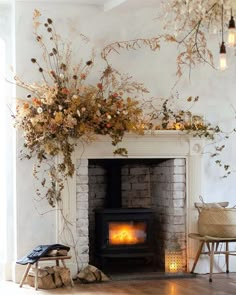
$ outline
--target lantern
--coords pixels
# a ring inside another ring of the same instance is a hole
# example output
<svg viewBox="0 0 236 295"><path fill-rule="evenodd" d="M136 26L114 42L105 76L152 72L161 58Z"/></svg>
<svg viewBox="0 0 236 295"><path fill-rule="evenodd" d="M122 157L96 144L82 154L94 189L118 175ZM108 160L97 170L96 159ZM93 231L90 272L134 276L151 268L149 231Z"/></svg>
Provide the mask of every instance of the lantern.
<svg viewBox="0 0 236 295"><path fill-rule="evenodd" d="M182 272L183 270L183 258L182 251L179 244L175 241L172 241L168 246L166 250L165 251L165 272L172 273Z"/></svg>

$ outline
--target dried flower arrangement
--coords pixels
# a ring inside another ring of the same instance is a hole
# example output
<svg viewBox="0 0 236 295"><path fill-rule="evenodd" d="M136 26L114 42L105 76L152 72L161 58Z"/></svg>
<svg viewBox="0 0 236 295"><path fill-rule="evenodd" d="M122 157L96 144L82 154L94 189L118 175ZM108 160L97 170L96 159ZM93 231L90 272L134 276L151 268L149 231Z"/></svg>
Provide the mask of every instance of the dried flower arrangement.
<svg viewBox="0 0 236 295"><path fill-rule="evenodd" d="M34 32L36 40L43 50L43 64L35 58L31 58L31 62L35 65L42 76L43 83L26 83L15 75L15 80L17 85L26 89L29 93L25 99L18 99L15 118L15 126L23 131L25 150L21 152L24 157L30 158L36 155L37 161L34 167L34 176L39 180L39 172L44 162L46 164L48 175L40 179L42 185L46 190L46 196L50 206L55 206L56 202L61 199L61 193L64 187L65 178L72 176L75 168L71 158L76 143L73 138L83 141L90 141L95 139L95 135L109 135L114 146L121 142L126 132L143 133L144 127L142 108L136 99L136 95L147 91L143 85L132 81L130 77L126 77L113 69L108 65L96 86L90 85L85 83L94 63L93 57L84 64L82 60L79 64L73 65L70 45L64 44L57 34L52 20L48 18L44 25L49 41L49 46L43 34L38 30L43 27L39 21L40 12L35 10L33 19L35 31ZM127 154L126 149L120 148L115 151L116 154ZM37 195L41 196L41 190L37 189Z"/></svg>

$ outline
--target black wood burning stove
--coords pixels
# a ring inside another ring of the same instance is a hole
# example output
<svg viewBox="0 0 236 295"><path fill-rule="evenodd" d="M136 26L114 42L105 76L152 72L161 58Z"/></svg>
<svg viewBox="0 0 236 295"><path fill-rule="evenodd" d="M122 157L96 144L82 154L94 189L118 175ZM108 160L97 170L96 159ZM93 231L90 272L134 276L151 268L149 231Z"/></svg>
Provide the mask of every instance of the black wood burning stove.
<svg viewBox="0 0 236 295"><path fill-rule="evenodd" d="M107 258L133 258L138 257L149 258L153 257L152 244L152 228L153 212L151 209L141 208L121 208L119 209L110 209L98 210L95 212L96 232L96 254L101 261Z"/></svg>
<svg viewBox="0 0 236 295"><path fill-rule="evenodd" d="M154 255L152 249L153 242L152 237L153 210L146 208L122 208L121 183L121 171L123 160L115 160L107 159L102 162L107 172L107 189L104 209L99 209L95 210L95 255L103 265L106 259L111 258L152 258Z"/></svg>

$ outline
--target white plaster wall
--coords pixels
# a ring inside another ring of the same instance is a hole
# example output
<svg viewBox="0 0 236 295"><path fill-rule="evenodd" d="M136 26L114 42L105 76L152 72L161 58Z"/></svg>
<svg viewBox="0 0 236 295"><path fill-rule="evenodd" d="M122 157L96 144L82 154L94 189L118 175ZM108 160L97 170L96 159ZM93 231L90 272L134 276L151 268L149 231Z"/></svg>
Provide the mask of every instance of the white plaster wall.
<svg viewBox="0 0 236 295"><path fill-rule="evenodd" d="M155 18L159 14L158 7L154 7L155 1L146 0L136 8L135 1L129 1L117 8L107 12L96 6L79 6L74 3L50 3L37 1L33 2L16 2L16 72L28 81L38 80L37 71L29 61L33 57L38 57L40 53L32 33L32 15L35 8L39 9L45 18L49 17L54 20L57 30L60 34L73 39L75 46L75 52L81 55L86 61L89 56L85 47L80 50L80 44L76 37L76 32L81 32L90 38L91 42L97 53L97 62L94 69L99 73L104 64L100 61L99 52L102 47L109 43L119 40L132 39L140 37L149 37L158 35L161 30L159 22ZM236 57L232 56L232 67L224 73L218 72L205 65L193 70L190 81L187 72L180 82L172 89L176 81L175 73L176 69L175 61L176 49L171 45L162 44L160 52L153 52L144 48L134 51L122 51L120 55L112 53L110 62L121 71L132 75L134 79L144 83L149 90L152 97L168 97L178 91L179 95L184 98L191 95L200 97L200 101L196 107L196 112L204 115L215 123L220 124L226 129L231 129L235 123L235 114L232 107L236 102L235 92L236 64ZM16 225L17 241L16 253L17 259L38 244L54 243L56 239L56 218L54 212L42 215L37 212L45 213L48 209L46 204L36 203L33 200L35 193L35 182L32 176L32 161L20 161L17 156L16 164L16 191L17 213ZM228 200L233 206L235 202L235 197L234 175L226 179L220 179L221 172L205 154L203 174L203 189L202 194L206 201L219 201ZM236 142L235 138L227 142L227 149L223 156L224 160L236 168L236 160L234 154L234 146ZM212 37L212 46L216 47L217 54L219 39ZM17 147L17 155L21 147L22 142L18 136ZM91 79L92 83L97 81L95 75ZM180 106L185 103L178 101ZM20 89L16 93L21 94Z"/></svg>
<svg viewBox="0 0 236 295"><path fill-rule="evenodd" d="M13 1L9 0L10 1L0 1L0 38L5 46L5 56L1 49L1 60L4 64L4 57L5 59L5 67L1 66L0 74L1 104L0 118L1 142L1 157L0 161L1 165L0 170L1 179L0 190L0 200L1 204L0 213L0 231L2 239L0 250L0 279L11 277L11 267L9 267L14 258L14 253L15 247L13 242L14 238L14 159L13 152L15 155L14 144L14 130L12 123L11 112L9 111L12 107L13 88L11 84L6 82L6 78L10 81L11 74L9 65L14 63L14 55L13 20L14 10Z"/></svg>

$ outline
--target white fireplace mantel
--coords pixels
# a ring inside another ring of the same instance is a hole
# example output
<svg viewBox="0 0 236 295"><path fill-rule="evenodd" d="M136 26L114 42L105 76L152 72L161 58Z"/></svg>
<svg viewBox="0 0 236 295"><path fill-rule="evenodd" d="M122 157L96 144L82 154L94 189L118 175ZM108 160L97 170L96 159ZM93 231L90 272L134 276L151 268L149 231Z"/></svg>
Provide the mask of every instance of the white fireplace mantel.
<svg viewBox="0 0 236 295"><path fill-rule="evenodd" d="M129 158L139 157L140 158L145 157L150 158L154 157L165 158L184 157L196 155L201 155L205 140L191 135L181 131L154 131L150 132L148 131L143 135L127 134L124 138L122 142L117 147L123 147L127 149ZM86 145L79 144L75 152L77 158L100 158L117 158L118 156L113 154L115 147L111 145L111 141L109 137L103 136L97 136L96 141L91 144L84 144Z"/></svg>
<svg viewBox="0 0 236 295"><path fill-rule="evenodd" d="M186 230L187 234L191 232L196 232L197 228L197 211L194 206L194 202L199 201L199 195L201 195L202 183L202 152L205 144L205 140L191 135L181 131L157 131L153 132L148 132L144 135L136 135L130 134L126 135L118 147L126 148L128 152L128 158L186 158ZM89 144L79 142L73 155L74 164L80 160L111 158L119 158L121 157L113 154L115 147L111 145L110 137L100 136L95 141ZM78 214L76 206L76 174L72 178L68 179L66 188L63 194L63 207L64 213L68 218L71 223L71 232L73 233L75 240L78 240L76 228L76 222L78 222ZM192 260L196 251L196 246L193 240L187 239L187 254L188 268L191 267ZM58 224L57 228L58 236L58 242L64 242L64 238L60 238L63 231L63 224L58 214ZM77 271L75 262L72 267L72 273ZM70 240L69 236L66 240Z"/></svg>

